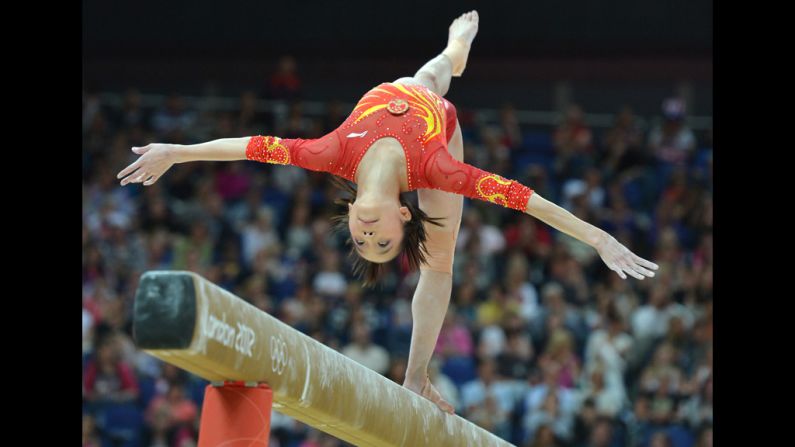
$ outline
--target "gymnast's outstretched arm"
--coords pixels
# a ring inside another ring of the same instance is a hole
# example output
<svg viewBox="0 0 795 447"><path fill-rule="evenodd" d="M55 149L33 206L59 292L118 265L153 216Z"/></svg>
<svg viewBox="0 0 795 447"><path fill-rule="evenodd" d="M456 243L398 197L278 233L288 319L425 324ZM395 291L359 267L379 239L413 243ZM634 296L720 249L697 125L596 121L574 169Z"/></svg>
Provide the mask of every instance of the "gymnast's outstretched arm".
<svg viewBox="0 0 795 447"><path fill-rule="evenodd" d="M527 202L525 213L540 219L551 226L589 245L595 249L608 267L619 275L622 279L626 279L627 274L641 280L645 277L652 277L656 274L652 271L658 269L657 265L634 254L606 232L576 217L568 211L536 194L538 193L533 193Z"/></svg>
<svg viewBox="0 0 795 447"><path fill-rule="evenodd" d="M530 188L514 180L510 180L496 174L485 171L455 158L447 151L440 149L434 153L428 163L434 168L428 177L430 185L434 188L497 204L523 212L532 216L596 249L605 264L625 280L628 275L638 279L655 276L653 270L659 269L657 265L636 255L604 231L578 218L564 209L540 196Z"/></svg>
<svg viewBox="0 0 795 447"><path fill-rule="evenodd" d="M142 183L147 186L155 183L173 164L194 161L233 161L246 159L246 147L251 137L242 138L229 138L191 145L186 145L155 143L140 147L133 147L132 151L140 156L137 160L118 173L117 178L121 179L121 186L130 183Z"/></svg>
<svg viewBox="0 0 795 447"><path fill-rule="evenodd" d="M276 164L290 164L310 170L328 172L335 167L340 146L336 133L332 132L318 139L284 139L276 137L264 136L219 139L198 144L187 145L155 143L142 147L135 147L131 150L141 157L116 175L121 181L121 186L131 183L142 183L146 186L154 184L173 164L196 161L226 161L251 160ZM314 150L310 151L303 150L309 147Z"/></svg>

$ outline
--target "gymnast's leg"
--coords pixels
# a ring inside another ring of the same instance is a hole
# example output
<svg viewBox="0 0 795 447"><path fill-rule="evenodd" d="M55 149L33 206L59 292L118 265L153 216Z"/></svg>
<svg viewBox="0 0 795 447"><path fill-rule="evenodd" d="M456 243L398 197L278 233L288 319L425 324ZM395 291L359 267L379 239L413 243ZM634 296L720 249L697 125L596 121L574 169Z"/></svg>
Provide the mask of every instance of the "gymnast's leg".
<svg viewBox="0 0 795 447"><path fill-rule="evenodd" d="M397 79L396 83L418 83L427 87L436 93L443 96L448 92L452 76L461 76L465 67L471 45L477 33L479 19L477 11L473 11L461 15L459 18L455 19L449 28L448 44L444 51L421 67L414 77Z"/></svg>

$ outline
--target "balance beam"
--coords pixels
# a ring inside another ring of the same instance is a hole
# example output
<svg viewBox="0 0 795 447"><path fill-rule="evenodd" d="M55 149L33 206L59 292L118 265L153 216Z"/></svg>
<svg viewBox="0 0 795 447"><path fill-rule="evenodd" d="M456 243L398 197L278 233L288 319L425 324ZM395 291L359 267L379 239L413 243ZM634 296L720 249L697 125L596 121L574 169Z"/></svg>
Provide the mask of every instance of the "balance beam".
<svg viewBox="0 0 795 447"><path fill-rule="evenodd" d="M133 332L137 346L152 355L210 381L237 381L265 383L273 390L273 409L354 445L379 447L406 446L472 447L513 445L460 417L444 413L433 403L296 330L193 272L181 271L150 271L142 275L135 297Z"/></svg>

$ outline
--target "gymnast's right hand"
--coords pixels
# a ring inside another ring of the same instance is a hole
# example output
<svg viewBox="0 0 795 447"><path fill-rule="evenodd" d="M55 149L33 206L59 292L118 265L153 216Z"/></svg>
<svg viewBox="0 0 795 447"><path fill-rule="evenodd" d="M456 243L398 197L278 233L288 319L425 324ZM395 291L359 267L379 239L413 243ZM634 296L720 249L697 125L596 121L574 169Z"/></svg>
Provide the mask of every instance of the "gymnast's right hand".
<svg viewBox="0 0 795 447"><path fill-rule="evenodd" d="M443 411L449 414L454 414L455 410L453 406L444 399L435 387L426 375L426 378L420 382L412 382L407 378L403 385L404 387L429 400L434 403Z"/></svg>
<svg viewBox="0 0 795 447"><path fill-rule="evenodd" d="M133 147L132 151L140 156L137 160L117 174L117 178L122 179L120 183L123 186L129 183L142 183L146 186L154 184L176 161L174 151L174 145L168 144L155 143L140 147Z"/></svg>

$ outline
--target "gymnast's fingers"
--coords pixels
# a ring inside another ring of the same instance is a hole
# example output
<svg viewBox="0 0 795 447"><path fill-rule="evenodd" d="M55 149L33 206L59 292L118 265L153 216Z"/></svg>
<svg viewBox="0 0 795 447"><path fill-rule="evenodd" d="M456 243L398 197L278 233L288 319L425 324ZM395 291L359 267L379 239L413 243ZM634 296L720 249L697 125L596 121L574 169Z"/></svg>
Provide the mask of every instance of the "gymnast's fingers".
<svg viewBox="0 0 795 447"><path fill-rule="evenodd" d="M639 264L634 262L630 262L630 266L634 269L633 270L647 277L654 277L655 273L643 267Z"/></svg>
<svg viewBox="0 0 795 447"><path fill-rule="evenodd" d="M649 268L655 270L659 269L658 265L654 263L644 259L638 256L633 254L632 256L634 261L638 264L639 264L647 268Z"/></svg>
<svg viewBox="0 0 795 447"><path fill-rule="evenodd" d="M134 147L133 146L132 151L137 154L142 155L149 151L151 149L151 145L146 145L148 146L138 147Z"/></svg>
<svg viewBox="0 0 795 447"><path fill-rule="evenodd" d="M622 279L626 279L626 273L625 275L621 268L614 265L608 265L609 269L613 271Z"/></svg>
<svg viewBox="0 0 795 447"><path fill-rule="evenodd" d="M645 277L640 273L634 270L631 265L625 264L626 265L622 266L622 270L631 276L639 280L643 280Z"/></svg>
<svg viewBox="0 0 795 447"><path fill-rule="evenodd" d="M126 176L134 171L141 166L142 162L140 158L125 168L117 174L117 179L120 179Z"/></svg>
<svg viewBox="0 0 795 447"><path fill-rule="evenodd" d="M142 184L145 186L149 186L153 184L158 180L160 176L153 175L152 177L151 177Z"/></svg>
<svg viewBox="0 0 795 447"><path fill-rule="evenodd" d="M131 183L140 183L151 176L151 174L141 169L141 170L137 172L140 172L140 174L135 175L133 179L132 178Z"/></svg>
<svg viewBox="0 0 795 447"><path fill-rule="evenodd" d="M127 184L132 183L134 179L138 177L143 171L143 168L138 167L140 168L135 169L134 172L129 173L121 182L122 187L123 186Z"/></svg>

